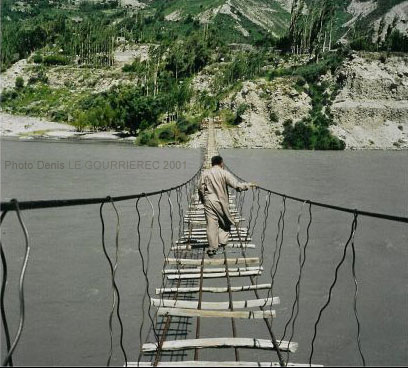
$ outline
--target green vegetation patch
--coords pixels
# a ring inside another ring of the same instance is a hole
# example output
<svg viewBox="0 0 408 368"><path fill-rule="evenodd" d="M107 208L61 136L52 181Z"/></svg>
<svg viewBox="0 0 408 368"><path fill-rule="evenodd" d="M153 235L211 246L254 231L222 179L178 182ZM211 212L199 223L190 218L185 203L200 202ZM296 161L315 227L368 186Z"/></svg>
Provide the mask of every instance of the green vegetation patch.
<svg viewBox="0 0 408 368"><path fill-rule="evenodd" d="M275 69L270 73L269 78L273 79L277 77L287 76L296 77L296 89L305 92L310 96L312 104L312 109L309 116L301 121L294 124L292 121L288 120L284 123L283 140L283 144L284 148L295 149L336 150L341 150L345 148L345 143L331 134L329 127L332 123L332 118L330 112L330 107L333 98L341 86L338 82L335 86L330 86L327 82L323 82L319 79L330 70L333 74L344 60L345 55L341 53L327 54L326 56L317 63L313 62L307 65L284 69ZM325 107L327 112L323 112Z"/></svg>
<svg viewBox="0 0 408 368"><path fill-rule="evenodd" d="M39 84L23 86L10 90L5 90L1 95L1 101L2 109L17 114L44 117L56 121L67 122L69 114L73 112L73 107L81 97L73 94L66 88L51 88L45 84L39 83Z"/></svg>

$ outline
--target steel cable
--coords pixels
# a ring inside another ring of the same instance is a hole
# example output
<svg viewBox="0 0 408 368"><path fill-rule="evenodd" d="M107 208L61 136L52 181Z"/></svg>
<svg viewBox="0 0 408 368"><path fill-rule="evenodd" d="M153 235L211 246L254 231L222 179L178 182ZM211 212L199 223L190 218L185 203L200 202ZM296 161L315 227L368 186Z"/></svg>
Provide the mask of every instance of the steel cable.
<svg viewBox="0 0 408 368"><path fill-rule="evenodd" d="M106 201L106 197L100 198L93 198L62 199L50 200L27 201L19 202L19 206L20 210L28 210L48 208L57 208L62 207L83 205L100 204ZM148 196L153 196L175 190L183 186L187 183L192 181L200 174L202 166L201 165L197 172L187 181L179 185L166 189L159 190L151 192L120 196L111 197L115 203L123 201L138 199ZM2 211L12 211L16 210L13 200L9 201L1 202L0 205Z"/></svg>
<svg viewBox="0 0 408 368"><path fill-rule="evenodd" d="M19 223L23 232L25 241L25 253L19 279L19 298L20 310L19 325L14 339L9 350L8 351L5 358L2 363L3 367L4 366L8 365L15 349L21 337L22 331L24 326L25 318L25 305L24 284L24 280L30 252L29 237L28 231L24 222L21 215L21 211L19 206L19 202L15 199L10 202L14 202L15 209ZM4 219L5 213L2 217L2 221Z"/></svg>
<svg viewBox="0 0 408 368"><path fill-rule="evenodd" d="M306 261L306 250L309 243L310 235L310 227L312 223L312 217L311 206L309 203L309 221L306 230L306 239L303 245L303 256L302 253L302 246L300 242L300 237L301 219L303 212L304 207L307 202L305 201L302 205L298 216L297 235L297 244L299 248L299 274L295 289L296 294L294 302L292 308L291 315L285 326L283 335L281 340L284 340L288 326L292 321L291 330L291 334L289 340L289 345L293 340L295 332L295 324L300 311L300 289L303 269ZM289 358L290 354L288 350L287 355L287 363L289 362Z"/></svg>
<svg viewBox="0 0 408 368"><path fill-rule="evenodd" d="M326 302L320 310L316 321L314 327L314 333L311 345L311 350L309 358L309 365L313 364L312 363L312 359L314 354L314 345L317 335L317 328L319 324L324 311L330 303L332 295L332 292L337 282L338 278L338 273L345 260L347 252L348 247L354 236L357 226L357 213L355 213L354 218L352 222L350 235L344 247L342 258L336 267L335 272L335 276L333 281L329 289L328 298Z"/></svg>
<svg viewBox="0 0 408 368"><path fill-rule="evenodd" d="M106 247L105 236L105 226L103 214L103 208L106 202L103 202L100 207L100 217L102 228L102 245L104 254L108 262L111 274L112 286L112 307L109 319L110 347L109 355L107 362L107 366L110 366L111 361L113 352L113 316L116 308L117 317L120 327L120 346L125 360L125 364L127 367L127 355L124 346L123 342L124 332L124 328L120 313L120 293L116 281L116 273L118 265L119 249L120 218L119 213L111 197L108 197L105 199L111 203L116 215L117 221L116 227L115 244L115 258L113 263L109 255Z"/></svg>
<svg viewBox="0 0 408 368"><path fill-rule="evenodd" d="M256 189L255 188L251 188L252 194L252 203L250 209L248 220L248 224L247 231L245 235L245 243L249 242L248 241L249 234L253 218L253 213L255 202L255 193Z"/></svg>
<svg viewBox="0 0 408 368"><path fill-rule="evenodd" d="M272 262L270 271L271 279L271 286L269 290L267 295L273 299L274 294L273 290L275 282L275 278L278 268L279 262L281 255L281 251L284 239L285 222L286 206L286 199L287 198L283 197L282 204L282 208L280 212L280 216L278 222L278 229L275 241L275 249ZM272 303L270 307L272 313ZM280 237L280 242L279 240Z"/></svg>
<svg viewBox="0 0 408 368"><path fill-rule="evenodd" d="M354 241L355 239L355 232L354 232L351 244L352 250L352 270L353 280L355 285L355 289L353 305L354 312L357 324L357 344L360 356L362 360L363 364L363 366L366 366L366 362L361 346L360 332L361 328L358 314L357 305L358 289L358 285L355 266L356 266L356 254ZM355 226L357 229L358 222L357 215L355 215Z"/></svg>
<svg viewBox="0 0 408 368"><path fill-rule="evenodd" d="M344 207L329 204L315 201L311 201L303 198L300 198L282 193L277 192L260 186L258 186L259 189L266 192L295 201L302 202L307 201L313 205L319 207L335 210L342 212L350 213L355 214L362 216L372 217L396 222L408 223L408 217L398 216L361 210ZM237 175L228 167L228 170L238 179L242 181L246 181Z"/></svg>
<svg viewBox="0 0 408 368"><path fill-rule="evenodd" d="M5 297L5 292L7 284L8 273L7 260L4 252L2 242L0 238L0 252L3 271L2 277L2 281L0 299L1 316L2 322L2 327L3 325L6 341L6 346L8 352L11 348L11 343L10 336L4 302L5 300L4 295ZM1 213L0 222L0 227L3 221L7 214L7 210ZM13 366L12 356L10 356L9 360L5 363L10 366Z"/></svg>
<svg viewBox="0 0 408 368"><path fill-rule="evenodd" d="M136 202L135 207L137 215L137 228L136 226L137 234L137 242L138 252L140 256L142 263L142 271L144 275L145 281L145 289L141 304L142 306L142 319L139 331L140 346L140 350L138 358L138 363L139 365L143 352L142 348L143 342L143 330L145 322L145 308L146 298L148 298L149 305L148 308L148 318L150 319L154 334L158 343L159 339L157 332L154 327L154 321L151 315L151 306L150 304L151 298L149 290L150 286L147 271L148 273L149 249L147 249L147 258L146 262L141 247L141 231L140 233L141 216L139 208L139 204L140 198L138 198ZM152 216L151 226L153 226L154 217ZM152 204L149 200L149 202L152 207L154 216L154 209Z"/></svg>

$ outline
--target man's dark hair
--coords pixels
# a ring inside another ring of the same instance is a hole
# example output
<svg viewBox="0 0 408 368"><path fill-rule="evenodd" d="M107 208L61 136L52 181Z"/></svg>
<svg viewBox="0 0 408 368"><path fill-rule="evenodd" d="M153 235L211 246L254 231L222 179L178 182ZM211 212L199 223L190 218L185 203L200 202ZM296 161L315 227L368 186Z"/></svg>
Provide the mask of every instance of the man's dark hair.
<svg viewBox="0 0 408 368"><path fill-rule="evenodd" d="M221 165L223 162L223 158L220 156L213 156L211 160L212 166L219 165Z"/></svg>

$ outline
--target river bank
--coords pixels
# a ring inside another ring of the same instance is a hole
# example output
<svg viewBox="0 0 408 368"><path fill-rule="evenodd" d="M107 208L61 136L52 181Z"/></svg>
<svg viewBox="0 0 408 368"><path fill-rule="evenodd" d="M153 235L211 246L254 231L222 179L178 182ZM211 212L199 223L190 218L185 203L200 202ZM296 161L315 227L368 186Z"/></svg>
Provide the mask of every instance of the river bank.
<svg viewBox="0 0 408 368"><path fill-rule="evenodd" d="M0 137L9 139L28 140L41 140L64 141L78 140L85 141L102 141L134 144L138 137L126 135L126 132L114 131L96 131L88 130L80 132L74 126L64 123L53 122L37 117L13 115L0 112ZM253 144L245 139L241 141L234 139L235 135L240 135L239 128L232 129L216 129L217 142L220 148L227 149L232 148L263 149L267 148L277 150L283 148L275 142L263 142L268 138L265 134L265 139L257 144ZM381 150L400 151L407 150L408 146L404 145L399 146L390 144L381 146L375 145L371 146L354 144L346 146L346 150ZM193 134L188 142L180 145L170 145L167 147L188 148L200 148L205 146L206 138L206 133L204 130Z"/></svg>
<svg viewBox="0 0 408 368"><path fill-rule="evenodd" d="M13 115L4 113L0 113L0 137L17 138L23 140L41 139L64 140L93 140L114 141L132 143L137 139L133 136L127 136L124 132L112 131L78 131L74 126L63 123L51 122L40 118L34 117Z"/></svg>

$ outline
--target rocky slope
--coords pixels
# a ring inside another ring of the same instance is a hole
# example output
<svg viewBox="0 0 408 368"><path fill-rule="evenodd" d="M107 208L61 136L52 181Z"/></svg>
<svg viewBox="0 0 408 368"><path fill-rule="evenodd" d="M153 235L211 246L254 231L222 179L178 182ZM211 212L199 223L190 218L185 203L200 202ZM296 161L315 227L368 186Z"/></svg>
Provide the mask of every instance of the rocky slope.
<svg viewBox="0 0 408 368"><path fill-rule="evenodd" d="M303 93L299 93L294 87L294 80L283 78L278 78L270 82L263 80L245 82L241 90L236 94L231 95L222 102L221 107L229 109L236 112L239 106L244 105L248 106L246 112L242 115L243 122L237 127L220 130L217 133L218 144L223 148L237 147L256 148L279 148L282 140L283 122L289 118L295 122L308 115L310 108L310 97Z"/></svg>
<svg viewBox="0 0 408 368"><path fill-rule="evenodd" d="M385 59L376 53L367 55L356 55L344 64L336 77L344 81L344 85L333 104L332 111L336 125L332 127L333 133L345 141L348 148L361 149L387 149L408 148L408 57L392 56Z"/></svg>
<svg viewBox="0 0 408 368"><path fill-rule="evenodd" d="M408 56L391 56L387 57L374 53L369 54L356 54L346 61L335 75L327 74L322 78L333 84L342 85L330 109L332 113L334 125L330 127L332 133L345 141L347 149L408 149ZM247 105L246 112L242 115L243 121L237 126L225 126L217 131L217 137L220 147L225 148L241 147L246 148L281 148L283 123L287 118L295 122L309 115L311 107L311 99L306 93L298 91L295 87L295 81L291 76L268 81L262 79L244 82L241 89L236 93L232 93L221 102L221 109L230 109L235 113L240 105ZM196 88L207 89L211 84L204 76L199 76ZM188 144L191 147L198 147L203 142L201 134L197 133Z"/></svg>

